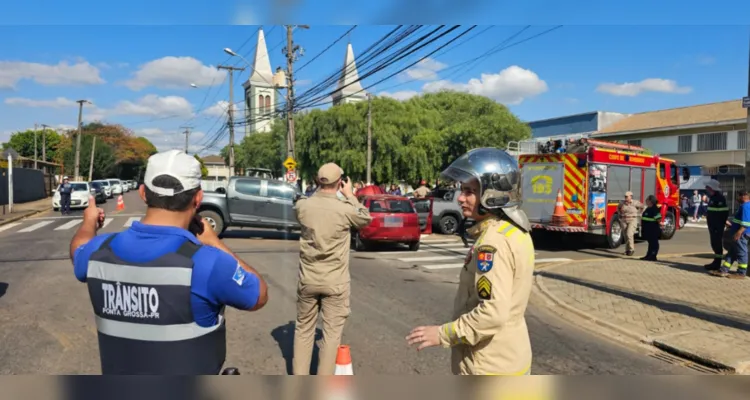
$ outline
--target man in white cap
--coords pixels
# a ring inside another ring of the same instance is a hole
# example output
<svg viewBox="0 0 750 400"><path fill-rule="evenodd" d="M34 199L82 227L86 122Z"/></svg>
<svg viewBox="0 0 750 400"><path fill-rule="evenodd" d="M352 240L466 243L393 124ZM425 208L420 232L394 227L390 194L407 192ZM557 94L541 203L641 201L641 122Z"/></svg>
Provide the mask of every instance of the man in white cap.
<svg viewBox="0 0 750 400"><path fill-rule="evenodd" d="M177 149L152 155L148 161L144 182L139 189L140 196L148 207L142 222L134 222L129 229L120 233L97 235L104 222L104 212L96 207L93 197L84 213L83 223L70 243L70 254L76 279L87 284L97 326L102 374L167 375L218 374L225 360L226 352L226 328L223 314L225 305L248 311L259 310L267 301L267 285L259 273L227 248L205 220L196 219L196 212L204 196L200 186L201 168L196 159Z"/></svg>
<svg viewBox="0 0 750 400"><path fill-rule="evenodd" d="M335 163L327 163L319 169L317 177L319 188L312 197L299 199L295 205L296 215L301 227L299 265L299 281L297 291L297 315L294 342L293 375L308 375L310 371L314 337L319 311L323 314L323 336L320 347L317 375L332 375L335 370L335 362L345 323L350 313L350 286L349 253L351 241L350 233L352 228L358 229L368 225L372 219L367 208L362 205L353 194L351 179L343 178L343 170Z"/></svg>
<svg viewBox="0 0 750 400"><path fill-rule="evenodd" d="M60 210L62 215L66 215L70 214L71 197L73 188L69 181L68 176L64 176L63 181L58 190L60 197Z"/></svg>
<svg viewBox="0 0 750 400"><path fill-rule="evenodd" d="M721 191L720 184L717 180L713 179L706 184L705 189L709 195L709 199L707 209L707 226L710 237L710 242L714 255L713 261L703 267L710 271L718 271L722 265L723 251L722 240L725 227L729 214L729 208L725 197Z"/></svg>

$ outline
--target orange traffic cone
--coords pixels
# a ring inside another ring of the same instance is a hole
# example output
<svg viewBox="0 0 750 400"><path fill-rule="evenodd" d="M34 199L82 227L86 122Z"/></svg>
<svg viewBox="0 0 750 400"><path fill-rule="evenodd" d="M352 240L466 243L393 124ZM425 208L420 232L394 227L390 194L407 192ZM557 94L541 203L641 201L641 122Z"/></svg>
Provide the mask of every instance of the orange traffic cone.
<svg viewBox="0 0 750 400"><path fill-rule="evenodd" d="M563 226L567 225L567 214L564 207L563 202L561 190L559 188L557 196L554 210L552 216L551 225L556 226Z"/></svg>
<svg viewBox="0 0 750 400"><path fill-rule="evenodd" d="M116 207L117 211L121 211L125 209L125 207L122 194L121 196L120 194L117 199L117 205Z"/></svg>
<svg viewBox="0 0 750 400"><path fill-rule="evenodd" d="M350 351L350 347L346 345L339 345L336 361L336 365L334 375L353 375L353 368L352 364Z"/></svg>

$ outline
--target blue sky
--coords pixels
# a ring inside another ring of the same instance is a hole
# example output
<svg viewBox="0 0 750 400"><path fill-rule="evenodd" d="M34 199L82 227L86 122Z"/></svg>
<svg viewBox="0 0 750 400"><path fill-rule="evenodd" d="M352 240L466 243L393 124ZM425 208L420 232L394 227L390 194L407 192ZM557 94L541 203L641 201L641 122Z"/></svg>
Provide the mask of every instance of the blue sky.
<svg viewBox="0 0 750 400"><path fill-rule="evenodd" d="M35 1L13 6L0 19L0 37L11 39L0 42L0 141L5 141L11 132L31 127L36 123L67 127L76 125L78 99L91 99L95 104L84 109L85 119L103 117L106 121L120 123L151 140L162 150L184 144L179 127L188 123L194 127L190 150L197 150L221 125L221 109L213 106L228 99L228 84L214 66L220 63L241 66L242 62L221 52L228 46L252 61L258 25L236 25L274 20L269 7L208 8L197 1L192 7L156 8L152 17L136 20L137 0L121 10L94 10L76 14L53 4L36 20L25 21ZM565 25L583 18L579 14L542 21L549 24L530 26L511 43L545 31L560 22L564 27L490 56L466 68L450 68L475 57L525 28L507 21L485 21L505 25L478 27L463 38L480 35L369 90L375 94L406 98L419 92L449 88L486 95L504 104L525 121L597 110L631 113L740 98L747 93L750 26L703 25L681 26L652 25L656 21L647 21L642 25ZM296 75L298 95L342 66L347 39L338 43ZM310 25L312 29L295 31L295 42L305 48L305 54L295 66L299 68L349 29L351 25ZM393 27L362 24L352 31L349 39L358 55ZM270 24L263 26L272 68L283 65L284 27ZM364 81L366 87L409 63L403 62ZM328 16L328 24L349 18L353 24L365 10L357 10L351 15ZM235 102L242 99L241 83L250 76L247 70L235 79ZM55 20L46 17L59 11L66 25L47 25ZM120 21L122 25L83 25L97 14L99 24ZM607 16L616 10L596 7L589 12ZM309 16L312 21L323 19L317 7ZM202 11L204 25L191 25ZM430 48L408 59L410 63L429 52ZM693 13L681 21L692 22L700 13ZM480 23L484 14L474 13L473 22ZM517 18L524 23L534 24L531 18ZM190 82L199 82L199 88L190 88Z"/></svg>

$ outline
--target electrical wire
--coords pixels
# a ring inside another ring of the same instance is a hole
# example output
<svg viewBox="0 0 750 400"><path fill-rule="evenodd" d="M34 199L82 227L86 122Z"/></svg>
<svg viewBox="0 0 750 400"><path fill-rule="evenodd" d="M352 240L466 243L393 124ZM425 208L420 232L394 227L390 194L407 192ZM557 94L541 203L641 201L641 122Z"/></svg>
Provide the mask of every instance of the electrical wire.
<svg viewBox="0 0 750 400"><path fill-rule="evenodd" d="M297 74L303 69L329 50L336 44L353 31L358 25L354 25L337 39L320 52L307 62L300 67L295 69Z"/></svg>

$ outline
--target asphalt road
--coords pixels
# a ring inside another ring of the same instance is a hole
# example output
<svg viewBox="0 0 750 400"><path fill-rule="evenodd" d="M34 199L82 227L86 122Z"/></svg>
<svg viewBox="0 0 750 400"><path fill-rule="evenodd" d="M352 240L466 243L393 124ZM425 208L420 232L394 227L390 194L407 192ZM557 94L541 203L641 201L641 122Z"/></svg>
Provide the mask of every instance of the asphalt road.
<svg viewBox="0 0 750 400"><path fill-rule="evenodd" d="M13 224L0 226L0 374L95 374L99 372L95 327L86 287L75 280L67 254L69 242L81 220L78 215L62 218L50 212ZM439 324L447 321L451 313L457 270L414 267L415 263L399 261L400 254L381 255L395 250L387 249L371 253L352 253L352 314L345 329L344 342L352 346L355 374L414 374L449 375L449 351L441 349L430 349L419 353L407 347L404 338L412 327L423 324ZM225 237L226 243L265 276L270 286L270 301L263 310L253 313L227 311L229 348L227 366L236 366L245 374L287 374L290 368L295 310L295 292L297 273L297 236L275 231L229 230ZM624 345L589 332L559 318L533 299L527 314L534 355L533 374L689 374L693 371L680 366L660 361L647 354L648 350ZM103 232L121 231L144 214L144 206L134 191L124 195L126 209L118 214L113 213L115 202L111 200L104 206L108 213L108 222ZM419 256L436 257L431 247L450 247L437 252L466 252L456 247L455 238L430 238L436 244L423 245L423 251L412 254L411 258ZM664 253L674 243L675 249L695 249L698 243L682 244L684 240L702 240L706 230L678 232L673 242L664 245ZM538 250L537 259L552 258L593 257L588 252L569 250Z"/></svg>

